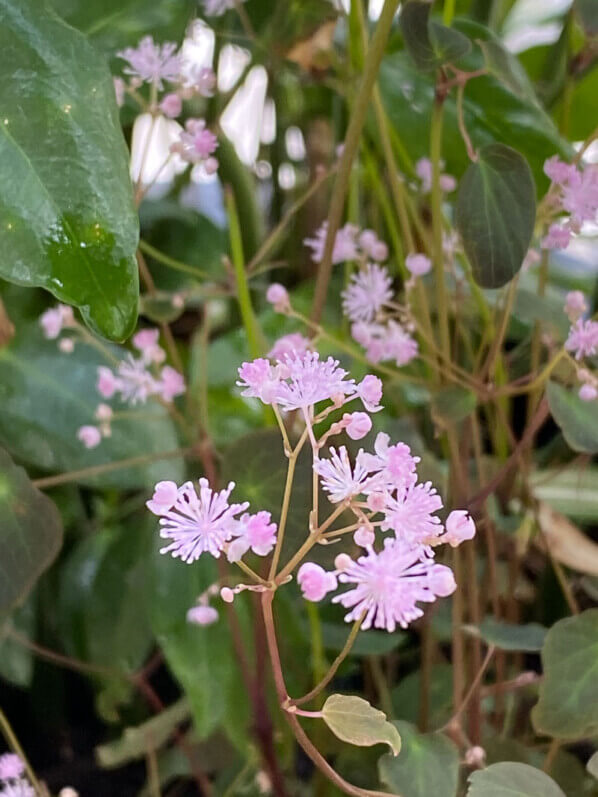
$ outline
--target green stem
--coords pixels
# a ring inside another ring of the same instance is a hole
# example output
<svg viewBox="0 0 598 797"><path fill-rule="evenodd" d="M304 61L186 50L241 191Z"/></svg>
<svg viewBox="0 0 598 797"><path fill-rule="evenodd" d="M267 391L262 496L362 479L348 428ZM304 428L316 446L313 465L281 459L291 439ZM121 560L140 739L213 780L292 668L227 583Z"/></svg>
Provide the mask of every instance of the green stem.
<svg viewBox="0 0 598 797"><path fill-rule="evenodd" d="M226 190L226 205L228 213L231 254L236 280L237 294L241 315L247 336L250 354L254 359L260 356L262 349L259 338L258 325L252 305L245 266L240 225L234 196L231 190Z"/></svg>
<svg viewBox="0 0 598 797"><path fill-rule="evenodd" d="M296 463L298 454L297 449L295 449L289 458L286 480L277 535L277 540L275 550L272 559L269 575L269 580L272 581L276 573L281 554L289 508Z"/></svg>
<svg viewBox="0 0 598 797"><path fill-rule="evenodd" d="M446 359L450 357L450 346L447 297L444 268L444 256L442 242L442 194L440 184L440 167L442 140L443 102L437 96L433 109L430 134L430 155L433 169L431 198L434 241L434 271L437 309L439 324L440 347Z"/></svg>
<svg viewBox="0 0 598 797"><path fill-rule="evenodd" d="M9 746L19 757L23 763L28 777L38 797L44 797L45 793L41 786L12 728L8 719L0 707L0 730L4 736Z"/></svg>
<svg viewBox="0 0 598 797"><path fill-rule="evenodd" d="M142 239L139 242L139 248L143 253L148 255L161 264L177 271L191 275L195 277L201 277L208 280L211 276L206 272L177 259L173 258L159 250Z"/></svg>
<svg viewBox="0 0 598 797"><path fill-rule="evenodd" d="M443 21L444 25L449 26L451 25L455 12L455 7L456 3L455 0L444 0L443 17Z"/></svg>
<svg viewBox="0 0 598 797"><path fill-rule="evenodd" d="M312 319L317 322L320 320L325 302L332 269L332 256L335 237L341 221L352 165L358 149L359 141L366 118L374 86L390 32L394 16L399 4L399 0L386 0L371 42L365 63L362 80L355 101L345 138L343 150L331 197L327 233L322 260L319 267L315 290L312 312Z"/></svg>

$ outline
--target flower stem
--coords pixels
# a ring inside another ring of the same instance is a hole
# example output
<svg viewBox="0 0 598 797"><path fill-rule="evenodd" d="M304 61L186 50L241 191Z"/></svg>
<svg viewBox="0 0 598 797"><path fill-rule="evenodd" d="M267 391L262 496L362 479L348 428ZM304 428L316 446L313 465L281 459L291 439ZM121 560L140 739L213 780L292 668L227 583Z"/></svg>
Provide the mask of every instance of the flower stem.
<svg viewBox="0 0 598 797"><path fill-rule="evenodd" d="M322 260L319 267L312 310L312 318L316 323L320 320L325 302L332 269L332 255L336 233L340 225L353 162L357 152L361 134L367 115L372 93L391 28L394 16L399 4L399 0L385 0L383 8L367 54L360 86L356 97L348 127L330 202L327 232Z"/></svg>
<svg viewBox="0 0 598 797"><path fill-rule="evenodd" d="M141 239L138 246L143 253L148 255L161 264L177 271L188 274L197 278L209 279L210 275L204 271L191 265L177 259L173 258L159 250L145 241Z"/></svg>
<svg viewBox="0 0 598 797"><path fill-rule="evenodd" d="M431 123L430 138L430 155L432 163L432 187L431 196L434 243L434 271L440 342L440 347L445 358L450 358L450 347L447 298L444 268L444 258L442 242L442 196L440 184L440 167L442 138L443 102L441 98L437 97L434 103Z"/></svg>

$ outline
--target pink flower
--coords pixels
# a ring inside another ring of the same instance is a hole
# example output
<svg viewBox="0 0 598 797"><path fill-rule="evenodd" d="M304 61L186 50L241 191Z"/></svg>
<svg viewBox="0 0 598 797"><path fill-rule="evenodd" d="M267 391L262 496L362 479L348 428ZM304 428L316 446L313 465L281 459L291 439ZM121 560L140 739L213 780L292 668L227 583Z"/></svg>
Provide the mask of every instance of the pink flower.
<svg viewBox="0 0 598 797"><path fill-rule="evenodd" d="M227 558L232 562L238 561L250 549L259 556L267 556L272 550L276 542L277 524L271 522L271 514L266 511L261 511L254 515L244 514L235 524L233 528L233 534L235 538L228 547Z"/></svg>
<svg viewBox="0 0 598 797"><path fill-rule="evenodd" d="M418 353L418 344L401 325L390 319L386 325L359 323L352 325L351 333L355 340L366 348L366 356L371 362L376 363L393 359L399 367L408 364Z"/></svg>
<svg viewBox="0 0 598 797"><path fill-rule="evenodd" d="M375 535L374 531L364 526L362 526L357 529L353 536L353 539L356 545L360 547L367 548L373 545L375 539Z"/></svg>
<svg viewBox="0 0 598 797"><path fill-rule="evenodd" d="M102 438L100 430L96 427L91 425L85 425L80 427L77 433L77 437L87 449L91 449L97 447L101 441Z"/></svg>
<svg viewBox="0 0 598 797"><path fill-rule="evenodd" d="M476 530L475 523L466 510L453 510L449 515L446 521L446 532L441 540L448 542L451 547L456 547L465 541L471 539L475 536Z"/></svg>
<svg viewBox="0 0 598 797"><path fill-rule="evenodd" d="M370 417L366 413L360 412L356 412L352 413L344 413L342 421L346 424L345 428L348 435L352 440L359 440L366 436L372 428L372 422Z"/></svg>
<svg viewBox="0 0 598 797"><path fill-rule="evenodd" d="M1 797L37 797L34 788L30 785L28 781L22 779L20 780L16 780L11 783L6 783L0 793Z"/></svg>
<svg viewBox="0 0 598 797"><path fill-rule="evenodd" d="M353 622L365 615L361 628L366 630L372 627L384 629L392 634L398 625L404 628L423 615L423 611L417 606L417 602L434 602L437 597L444 597L452 593L456 587L450 568L435 564L433 559L422 554L422 547L393 539L386 539L382 552L376 553L372 548L339 574L338 581L342 584L352 584L353 588L333 598L333 602L351 610L344 618L346 622Z"/></svg>
<svg viewBox="0 0 598 797"><path fill-rule="evenodd" d="M48 339L56 339L64 328L69 327L74 325L74 317L72 308L69 305L59 304L55 307L47 310L40 316L39 322L43 329L44 337Z"/></svg>
<svg viewBox="0 0 598 797"><path fill-rule="evenodd" d="M419 253L412 253L407 256L405 263L408 270L413 276L422 276L430 272L432 265L430 258L423 254Z"/></svg>
<svg viewBox="0 0 598 797"><path fill-rule="evenodd" d="M427 541L440 535L443 529L440 519L434 513L442 508L442 501L436 490L429 481L399 489L396 496L388 495L384 511L384 519L381 525L382 531L392 529L397 539L401 539L411 544L426 544Z"/></svg>
<svg viewBox="0 0 598 797"><path fill-rule="evenodd" d="M209 67L202 67L197 70L191 70L191 75L194 89L202 97L208 98L213 96L216 85L216 75L213 69Z"/></svg>
<svg viewBox="0 0 598 797"><path fill-rule="evenodd" d="M159 392L163 400L170 403L175 397L184 394L186 389L185 382L183 375L170 366L165 366L161 372Z"/></svg>
<svg viewBox="0 0 598 797"><path fill-rule="evenodd" d="M151 83L161 91L163 87L163 79L172 82L178 81L181 63L180 58L176 53L177 44L168 42L162 45L155 44L151 36L147 36L141 39L136 49L130 47L118 52L117 56L128 62L129 66L125 67L124 72L140 79L141 81Z"/></svg>
<svg viewBox="0 0 598 797"><path fill-rule="evenodd" d="M244 388L241 395L248 397L254 397L259 398L264 404L271 404L274 402L281 379L279 366L272 366L268 359L259 358L251 362L244 362L238 370L240 380L236 384L240 387Z"/></svg>
<svg viewBox="0 0 598 797"><path fill-rule="evenodd" d="M146 505L153 514L160 516L164 514L173 507L177 500L178 496L178 487L174 481L160 481L155 485L154 492L152 499L146 502Z"/></svg>
<svg viewBox="0 0 598 797"><path fill-rule="evenodd" d="M358 452L354 468L350 462L348 453L345 447L341 446L337 452L334 446L330 448L331 459L316 459L313 464L314 471L320 476L323 490L328 493L328 497L331 502L336 503L349 500L362 492L367 485L369 478L368 470L364 466L362 462L363 451Z"/></svg>
<svg viewBox="0 0 598 797"><path fill-rule="evenodd" d="M598 347L598 322L579 319L571 328L565 345L565 349L575 353L575 359L580 360L584 358L593 356L597 353Z"/></svg>
<svg viewBox="0 0 598 797"><path fill-rule="evenodd" d="M337 580L334 574L326 571L320 566L314 563L307 562L302 564L297 574L297 581L301 589L304 598L312 602L318 602L322 600L328 592L337 588Z"/></svg>
<svg viewBox="0 0 598 797"><path fill-rule="evenodd" d="M369 412L377 412L383 408L379 403L382 397L383 388L381 380L372 374L367 374L357 386L356 390L356 394L361 400L365 408Z"/></svg>
<svg viewBox="0 0 598 797"><path fill-rule="evenodd" d="M578 290L567 292L564 310L572 324L579 319L588 309L584 294Z"/></svg>
<svg viewBox="0 0 598 797"><path fill-rule="evenodd" d="M159 107L163 114L169 118L176 118L182 113L182 99L177 93L168 93L163 98L160 103Z"/></svg>
<svg viewBox="0 0 598 797"><path fill-rule="evenodd" d="M120 382L109 368L102 366L98 366L98 380L96 386L99 393L105 398L111 398L119 388Z"/></svg>
<svg viewBox="0 0 598 797"><path fill-rule="evenodd" d="M338 230L336 234L333 248L332 259L333 264L337 264L350 260L354 260L358 258L358 248L356 238L359 231L355 225L347 224ZM303 242L308 248L312 249L312 260L317 263L321 262L323 255L327 232L327 222L323 222L321 226L316 232L314 238L306 238Z"/></svg>
<svg viewBox="0 0 598 797"><path fill-rule="evenodd" d="M565 249L570 244L571 232L569 228L556 223L551 225L547 234L542 240L541 245L543 249Z"/></svg>
<svg viewBox="0 0 598 797"><path fill-rule="evenodd" d="M562 205L565 210L570 213L575 226L579 227L585 221L594 221L598 207L598 164L589 164L581 171L577 171L577 179L570 179L562 188Z"/></svg>
<svg viewBox="0 0 598 797"><path fill-rule="evenodd" d="M277 312L285 312L290 309L290 301L288 292L284 286L279 283L273 283L269 285L266 294L266 298L268 302L272 304Z"/></svg>
<svg viewBox="0 0 598 797"><path fill-rule="evenodd" d="M202 626L207 626L213 624L218 620L219 616L218 612L215 608L208 605L198 605L191 608L187 611L186 618L188 622Z"/></svg>
<svg viewBox="0 0 598 797"><path fill-rule="evenodd" d="M229 504L228 499L235 483L230 482L226 489L216 492L211 489L206 478L200 478L199 483L199 495L191 482L187 482L178 489L177 498L173 506L168 510L161 512L160 523L160 537L173 541L161 549L160 553L171 553L173 557L180 558L185 562L190 563L198 559L205 551L218 558L226 543L233 535L235 516L248 508L248 503Z"/></svg>
<svg viewBox="0 0 598 797"><path fill-rule="evenodd" d="M23 762L17 754L11 753L5 753L0 756L0 780L10 780L19 778L24 773L25 769Z"/></svg>
<svg viewBox="0 0 598 797"><path fill-rule="evenodd" d="M414 486L417 481L417 468L420 458L412 456L409 446L401 442L391 446L389 436L381 431L376 438L374 446L375 454L364 453L362 459L364 466L371 472L377 473L378 477L375 483L377 487L382 487L386 489L394 489L398 488L403 491Z"/></svg>
<svg viewBox="0 0 598 797"><path fill-rule="evenodd" d="M441 174L439 180L439 184L442 191L446 193L449 193L455 190L457 186L457 181L453 175L447 174Z"/></svg>
<svg viewBox="0 0 598 797"><path fill-rule="evenodd" d="M421 189L423 193L428 193L432 190L433 172L433 166L430 159L424 157L417 162L415 167L416 175L421 179ZM441 190L448 193L454 191L457 184L456 180L452 175L446 174L440 174L439 183ZM444 168L444 161L440 161L440 169Z"/></svg>
<svg viewBox="0 0 598 797"><path fill-rule="evenodd" d="M375 264L367 263L364 269L352 275L350 284L342 294L344 313L353 321L363 321L368 322L373 320L384 305L392 299L393 294L391 286L393 281L385 268Z"/></svg>
<svg viewBox="0 0 598 797"><path fill-rule="evenodd" d="M577 172L575 165L571 165L561 161L557 155L555 155L545 161L544 166L544 172L555 184L562 184L568 182Z"/></svg>
<svg viewBox="0 0 598 797"><path fill-rule="evenodd" d="M354 380L346 380L347 372L339 367L339 363L331 357L324 361L320 361L319 353L309 351L301 356L296 355L286 356L283 365L286 373L284 378L279 383L273 400L284 410L306 409L322 401L334 399L340 396L349 395L355 392L355 385Z"/></svg>
<svg viewBox="0 0 598 797"><path fill-rule="evenodd" d="M598 391L595 385L590 383L586 383L581 386L578 394L580 399L583 401L588 402L594 401L598 396Z"/></svg>
<svg viewBox="0 0 598 797"><path fill-rule="evenodd" d="M207 161L210 155L218 148L218 142L216 136L206 127L206 123L204 119L188 119L185 124L185 130L181 131L179 141L171 145L171 150L179 155L188 162L193 163L198 163L202 161Z"/></svg>
<svg viewBox="0 0 598 797"><path fill-rule="evenodd" d="M125 358L118 366L118 376L115 380L116 388L120 393L122 401L134 405L138 403L145 403L149 397L159 392L159 386L155 378L147 369L147 364L144 357L137 359L128 353ZM98 382L98 388L104 397L111 397L101 390Z"/></svg>
<svg viewBox="0 0 598 797"><path fill-rule="evenodd" d="M377 237L376 233L372 230L363 230L358 237L358 243L360 248L364 254L379 262L386 260L388 256L388 248L386 244Z"/></svg>
<svg viewBox="0 0 598 797"><path fill-rule="evenodd" d="M149 363L151 362L160 363L164 361L166 355L164 351L158 344L160 334L159 329L151 328L141 330L135 334L132 340L133 346L142 353L144 360Z"/></svg>
<svg viewBox="0 0 598 797"><path fill-rule="evenodd" d="M300 333L291 333L278 339L268 354L268 358L279 361L283 361L289 355L296 355L301 356L310 348L310 340Z"/></svg>

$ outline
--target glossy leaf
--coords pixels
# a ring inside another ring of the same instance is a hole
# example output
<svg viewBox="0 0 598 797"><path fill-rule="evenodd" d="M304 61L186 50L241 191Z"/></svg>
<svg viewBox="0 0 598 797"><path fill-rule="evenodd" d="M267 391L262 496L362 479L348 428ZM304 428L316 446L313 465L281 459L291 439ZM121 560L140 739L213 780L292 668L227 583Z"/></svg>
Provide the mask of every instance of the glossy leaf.
<svg viewBox="0 0 598 797"><path fill-rule="evenodd" d="M386 743L393 751L394 757L398 755L401 749L401 738L397 729L394 725L387 721L386 716L383 712L373 707L364 699L356 696L333 694L326 701L322 710L322 716L325 722L332 732L341 740L357 746L364 746L368 747L380 743Z"/></svg>
<svg viewBox="0 0 598 797"><path fill-rule="evenodd" d="M77 438L77 431L83 425L93 423L95 410L102 399L96 389L98 365L112 365L96 348L78 341L72 354L63 354L54 341L44 341L41 329L37 324L22 324L10 345L0 349L0 440L13 454L39 468L50 471L68 471L140 456L176 450L179 445L174 424L163 407L154 401L131 408L115 403L114 408L124 410L122 417L116 417L112 424L112 437L104 438L97 448L87 450ZM181 480L183 475L181 458L176 458L139 465L94 476L82 476L80 483L126 488L151 485L161 479ZM125 350L114 347L111 352L119 358L125 356ZM147 423L151 420L153 434L147 435Z"/></svg>
<svg viewBox="0 0 598 797"><path fill-rule="evenodd" d="M488 644L502 650L522 651L535 652L541 650L545 640L547 629L538 623L532 623L520 625L499 621L489 615L477 626L469 625L464 627L469 633L482 639Z"/></svg>
<svg viewBox="0 0 598 797"><path fill-rule="evenodd" d="M511 148L501 144L493 144L480 149L478 161L470 165L461 182L459 188L456 222L476 281L482 286L488 288L498 288L510 281L520 269L532 238L536 214L535 188L531 171L523 156Z"/></svg>
<svg viewBox="0 0 598 797"><path fill-rule="evenodd" d="M513 762L500 762L473 773L469 778L470 785L466 797L540 797L566 797L556 782L541 770L523 763Z"/></svg>
<svg viewBox="0 0 598 797"><path fill-rule="evenodd" d="M455 30L429 20L431 3L413 0L402 7L400 18L400 23L407 50L418 68L424 71L430 71L446 63L457 61L471 50L471 43L467 37Z"/></svg>
<svg viewBox="0 0 598 797"><path fill-rule="evenodd" d="M62 544L62 523L58 512L53 502L33 486L24 469L15 465L6 451L0 448L0 615L6 613L23 602L39 577L54 560Z"/></svg>
<svg viewBox="0 0 598 797"><path fill-rule="evenodd" d="M63 23L53 12L35 0L0 0L0 70L11 77L0 84L1 129L0 134L0 175L4 188L0 205L0 277L27 286L41 286L61 300L79 307L87 323L103 336L118 340L126 338L133 330L137 314L138 282L135 254L138 237L138 223L128 171L128 156L120 128L112 80L105 62L81 34Z"/></svg>
<svg viewBox="0 0 598 797"><path fill-rule="evenodd" d="M565 740L589 737L598 734L598 691L595 686L598 675L598 609L590 609L579 615L558 621L549 631L542 651L544 678L540 685L539 700L532 712L532 720L537 732Z"/></svg>
<svg viewBox="0 0 598 797"><path fill-rule="evenodd" d="M575 389L568 389L557 383L551 381L547 386L546 395L553 418L560 428L567 443L575 451L594 454L598 452L598 405L594 402L585 402L580 399Z"/></svg>
<svg viewBox="0 0 598 797"><path fill-rule="evenodd" d="M455 797L457 791L459 768L459 757L458 750L450 740L441 734L422 734L410 723L397 721L393 723L400 735L402 743L400 756L396 757L388 754L381 757L378 764L380 779L393 792L405 797Z"/></svg>

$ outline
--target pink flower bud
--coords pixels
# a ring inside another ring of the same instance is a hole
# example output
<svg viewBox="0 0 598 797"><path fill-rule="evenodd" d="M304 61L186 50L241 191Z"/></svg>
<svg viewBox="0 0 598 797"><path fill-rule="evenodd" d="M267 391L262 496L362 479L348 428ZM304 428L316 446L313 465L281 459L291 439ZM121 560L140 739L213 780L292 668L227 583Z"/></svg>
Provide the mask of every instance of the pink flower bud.
<svg viewBox="0 0 598 797"><path fill-rule="evenodd" d="M235 594L232 589L227 587L223 587L220 591L220 596L223 601L230 604L234 601Z"/></svg>
<svg viewBox="0 0 598 797"><path fill-rule="evenodd" d="M160 394L163 400L167 402L171 401L176 397L183 394L186 388L184 378L180 373L170 366L165 366L161 371Z"/></svg>
<svg viewBox="0 0 598 797"><path fill-rule="evenodd" d="M382 241L377 240L370 250L370 254L373 259L378 262L384 262L388 257L388 246Z"/></svg>
<svg viewBox="0 0 598 797"><path fill-rule="evenodd" d="M422 276L430 272L432 265L431 261L425 254L413 253L407 256L405 264L409 272L414 276Z"/></svg>
<svg viewBox="0 0 598 797"><path fill-rule="evenodd" d="M118 381L113 372L108 368L104 366L100 366L98 369L97 391L105 398L112 398L118 387Z"/></svg>
<svg viewBox="0 0 598 797"><path fill-rule="evenodd" d="M358 528L353 537L355 544L361 547L366 548L374 544L375 539L375 535L374 531L364 526Z"/></svg>
<svg viewBox="0 0 598 797"><path fill-rule="evenodd" d="M77 437L88 450L94 448L101 442L101 435L100 431L97 427L89 425L85 425L80 427L77 433Z"/></svg>
<svg viewBox="0 0 598 797"><path fill-rule="evenodd" d="M186 618L188 622L202 626L207 626L216 622L219 617L218 611L214 607L203 605L198 605L189 609L186 615Z"/></svg>
<svg viewBox="0 0 598 797"><path fill-rule="evenodd" d="M289 295L285 287L278 283L271 283L267 290L266 295L267 301L272 304L277 312L284 312L290 309L290 300Z"/></svg>
<svg viewBox="0 0 598 797"><path fill-rule="evenodd" d="M579 319L587 310L587 306L584 294L578 290L567 292L564 310L572 324Z"/></svg>
<svg viewBox="0 0 598 797"><path fill-rule="evenodd" d="M160 109L164 115L170 118L175 118L180 115L182 108L182 101L178 94L174 93L168 93L163 98L159 106Z"/></svg>
<svg viewBox="0 0 598 797"><path fill-rule="evenodd" d="M441 597L446 597L453 593L457 587L452 570L447 566L436 564L431 569L428 576L430 587L433 593Z"/></svg>
<svg viewBox="0 0 598 797"><path fill-rule="evenodd" d="M95 418L100 421L110 421L113 415L113 411L111 407L105 403L101 403L97 406L95 414Z"/></svg>
<svg viewBox="0 0 598 797"><path fill-rule="evenodd" d="M598 395L598 390L593 384L587 383L582 385L579 391L579 397L582 401L589 402L594 401Z"/></svg>
<svg viewBox="0 0 598 797"><path fill-rule="evenodd" d="M354 413L345 413L343 416L343 421L346 425L346 431L349 437L353 440L359 440L366 436L372 428L372 422L370 417L366 413L360 412L356 412Z"/></svg>
<svg viewBox="0 0 598 797"><path fill-rule="evenodd" d="M446 522L446 531L443 540L449 543L452 547L456 547L465 541L473 538L476 532L475 523L466 510L454 510L449 515Z"/></svg>
<svg viewBox="0 0 598 797"><path fill-rule="evenodd" d="M465 753L464 762L467 766L472 767L481 768L485 766L486 756L486 752L482 746L472 746Z"/></svg>
<svg viewBox="0 0 598 797"><path fill-rule="evenodd" d="M159 516L163 515L171 509L177 500L178 494L178 488L175 482L171 481L160 481L155 485L154 492L151 500L145 503L152 513Z"/></svg>
<svg viewBox="0 0 598 797"><path fill-rule="evenodd" d="M323 599L328 592L336 588L337 582L335 575L326 571L318 565L314 563L307 562L302 565L299 570L297 576L297 581L301 589L305 599L313 602L317 602Z"/></svg>
<svg viewBox="0 0 598 797"><path fill-rule="evenodd" d="M334 565L336 570L342 572L348 569L353 563L352 558L343 552L336 557L334 561Z"/></svg>
<svg viewBox="0 0 598 797"><path fill-rule="evenodd" d="M440 175L439 183L440 187L443 192L449 193L455 190L457 186L457 182L455 178L451 175L447 174Z"/></svg>
<svg viewBox="0 0 598 797"><path fill-rule="evenodd" d="M69 337L65 337L60 340L58 346L60 351L66 354L73 353L75 344L73 339Z"/></svg>
<svg viewBox="0 0 598 797"><path fill-rule="evenodd" d="M0 780L10 780L19 778L24 774L25 770L24 763L18 755L14 753L5 753L0 756Z"/></svg>
<svg viewBox="0 0 598 797"><path fill-rule="evenodd" d="M379 403L382 397L382 383L380 379L372 374L368 374L364 378L357 386L357 394L360 398L365 408L369 412L377 412L382 408Z"/></svg>

